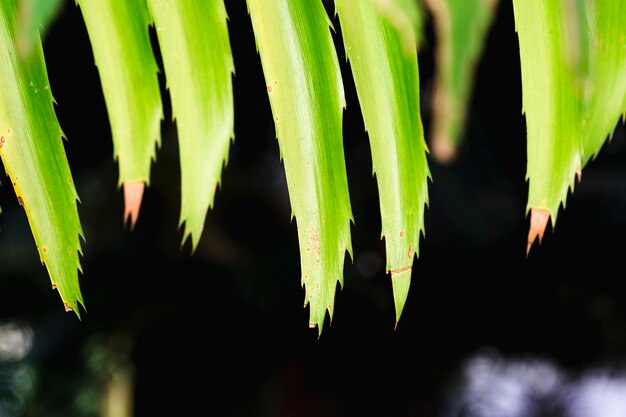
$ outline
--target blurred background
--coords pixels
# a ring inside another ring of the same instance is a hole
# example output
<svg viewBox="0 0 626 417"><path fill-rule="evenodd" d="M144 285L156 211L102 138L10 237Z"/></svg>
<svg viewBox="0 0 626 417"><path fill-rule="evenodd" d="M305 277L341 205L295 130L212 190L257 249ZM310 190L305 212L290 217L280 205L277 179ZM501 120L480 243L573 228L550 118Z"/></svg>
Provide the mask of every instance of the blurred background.
<svg viewBox="0 0 626 417"><path fill-rule="evenodd" d="M507 355L538 354L573 372L604 363L621 363L626 351L626 317L622 267L626 244L626 128L620 123L612 140L585 170L556 225L526 257L526 150L518 46L511 1L500 1L476 74L462 145L455 163L443 165L429 159L433 180L429 188L430 204L425 217L426 231L414 269L409 297L396 331L390 278L385 274L376 183L372 175L370 150L348 64L341 59L347 102L344 118L344 143L355 224L352 229L354 259L345 261L345 286L337 294L333 321L318 339L316 330L308 329L308 309L303 309L304 291L300 285L300 262L295 223L290 221L290 205L261 66L244 0L226 4L235 66L235 142L198 249L193 256L178 227L180 195L177 141L166 92L163 140L134 232L123 228L123 194L117 187L117 174L104 99L80 10L70 1L47 32L44 48L59 121L68 139L66 149L81 202L79 208L86 239L80 283L87 308L80 319L66 312L40 260L23 210L7 180L0 191L0 416L137 416L197 414L223 416L438 416L443 393L464 359L485 346ZM422 113L425 130L429 130L436 40L427 14L426 41L419 54ZM344 56L336 20L338 55Z"/></svg>

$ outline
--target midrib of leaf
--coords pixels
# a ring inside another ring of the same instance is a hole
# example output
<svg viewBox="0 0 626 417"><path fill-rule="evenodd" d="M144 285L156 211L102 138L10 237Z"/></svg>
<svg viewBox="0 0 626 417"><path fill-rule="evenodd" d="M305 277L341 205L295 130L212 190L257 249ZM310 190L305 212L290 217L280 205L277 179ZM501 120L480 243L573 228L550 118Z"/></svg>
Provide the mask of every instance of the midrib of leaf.
<svg viewBox="0 0 626 417"><path fill-rule="evenodd" d="M344 44L353 74L366 129L369 133L374 171L378 185L382 227L381 237L386 241L386 271L391 272L396 313L396 324L399 319L408 294L414 258L418 255L419 241L424 229L424 211L428 201L428 181L430 174L426 157L427 147L425 143L419 104L419 78L416 43L413 35L413 48L406 49L398 32L376 8L372 0L364 0L357 2L350 0L334 0L340 21Z"/></svg>
<svg viewBox="0 0 626 417"><path fill-rule="evenodd" d="M626 111L626 3L622 0L607 0L597 1L585 0L591 46L589 50L589 78L587 84L585 126L583 131L584 139L584 155L583 166L596 156L605 142L612 134L619 119Z"/></svg>
<svg viewBox="0 0 626 417"><path fill-rule="evenodd" d="M113 0L77 0L85 22L96 63L99 73L110 122L114 147L114 157L119 163L119 185L139 182L149 184L151 163L156 157L156 149L160 144L160 130L163 113L158 75L158 68L152 49L149 36L150 15L144 0L123 1Z"/></svg>
<svg viewBox="0 0 626 417"><path fill-rule="evenodd" d="M232 80L234 66L228 33L226 9L222 0L205 1L187 0L174 1L168 0L147 0L155 26L172 103L172 110L177 126L181 172L181 209L179 225L184 225L183 244L189 236L195 251L203 231L207 210L213 206L216 190L219 185L223 168L227 163L230 144L234 136L234 110Z"/></svg>
<svg viewBox="0 0 626 417"><path fill-rule="evenodd" d="M16 19L16 0L3 0L0 4L0 84L2 88L0 99L0 153L6 171L10 178L19 201L24 207L42 262L47 268L53 287L57 288L66 309L73 309L79 317L78 303L84 307L78 280L78 271L80 267L81 239L83 235L77 208L77 195L63 145L63 133L56 117L41 42L37 39L33 45L32 52L27 59L20 59L13 38Z"/></svg>
<svg viewBox="0 0 626 417"><path fill-rule="evenodd" d="M292 216L296 218L301 259L302 284L306 290L305 305L310 307L310 327L316 327L321 334L327 310L332 318L337 281L343 285L343 270L346 250L351 253L350 223L352 219L342 141L342 116L345 100L339 65L329 28L330 22L320 0L248 0L248 7L263 69L282 159L284 163L292 210Z"/></svg>
<svg viewBox="0 0 626 417"><path fill-rule="evenodd" d="M580 41L568 38L565 6L558 0L535 1L513 0L516 29L519 40L522 81L523 112L526 116L527 134L527 179L529 183L527 210L540 209L549 212L554 228L560 204L565 205L568 189L573 189L576 172L581 168L583 104L583 85L576 62L571 62L567 50L578 46L567 43Z"/></svg>

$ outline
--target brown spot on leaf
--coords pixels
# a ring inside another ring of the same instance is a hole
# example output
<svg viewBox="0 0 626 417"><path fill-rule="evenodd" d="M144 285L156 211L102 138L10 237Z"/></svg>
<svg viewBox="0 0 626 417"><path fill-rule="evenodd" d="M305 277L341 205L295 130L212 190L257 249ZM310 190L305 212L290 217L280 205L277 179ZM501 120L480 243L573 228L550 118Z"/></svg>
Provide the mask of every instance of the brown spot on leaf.
<svg viewBox="0 0 626 417"><path fill-rule="evenodd" d="M73 311L72 307L70 306L66 303L64 303L64 307L66 312L70 312Z"/></svg>
<svg viewBox="0 0 626 417"><path fill-rule="evenodd" d="M273 86L269 85L267 87L267 92L270 93L272 92L272 87Z"/></svg>
<svg viewBox="0 0 626 417"><path fill-rule="evenodd" d="M388 271L390 273L393 275L399 273L410 270L412 270L412 265L407 266L403 267Z"/></svg>
<svg viewBox="0 0 626 417"><path fill-rule="evenodd" d="M145 183L142 181L137 182L127 182L123 184L124 190L125 205L124 222L127 223L130 217L131 222L130 230L133 230L137 220L139 213L145 187Z"/></svg>
<svg viewBox="0 0 626 417"><path fill-rule="evenodd" d="M550 216L550 212L544 209L532 208L531 213L530 225L527 242L527 247L526 256L528 256L531 247L535 240L539 237L539 243L540 245Z"/></svg>
<svg viewBox="0 0 626 417"><path fill-rule="evenodd" d="M410 259L412 258L414 253L413 247L411 244L408 249L408 258Z"/></svg>
<svg viewBox="0 0 626 417"><path fill-rule="evenodd" d="M48 251L48 250L47 246L43 245L45 246L42 246L42 251L43 253L47 253Z"/></svg>
<svg viewBox="0 0 626 417"><path fill-rule="evenodd" d="M404 231L400 231L399 235L400 235L401 238L404 237L405 234Z"/></svg>
<svg viewBox="0 0 626 417"><path fill-rule="evenodd" d="M53 283L52 284L52 289L55 290L57 289L57 285Z"/></svg>
<svg viewBox="0 0 626 417"><path fill-rule="evenodd" d="M21 196L17 196L18 204L19 202L20 206L23 206L24 204L23 198Z"/></svg>

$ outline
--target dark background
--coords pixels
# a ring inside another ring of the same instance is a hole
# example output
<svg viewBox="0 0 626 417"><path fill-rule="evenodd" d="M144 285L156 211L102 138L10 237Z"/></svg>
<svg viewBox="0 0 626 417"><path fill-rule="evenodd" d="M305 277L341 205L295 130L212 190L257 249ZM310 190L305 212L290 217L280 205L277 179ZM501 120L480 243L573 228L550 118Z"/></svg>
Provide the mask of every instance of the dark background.
<svg viewBox="0 0 626 417"><path fill-rule="evenodd" d="M403 316L396 331L390 278L385 275L376 183L372 175L370 151L347 62L341 59L347 102L344 143L355 224L352 229L355 262L346 261L344 288L337 293L334 319L318 340L317 331L308 328L308 310L303 307L296 225L290 221L289 201L260 63L244 1L228 1L227 6L235 67L235 142L197 252L192 256L188 245L180 247L182 232L177 229L180 197L178 151L167 93L162 143L134 232L123 228L123 196L119 189L106 110L85 27L78 8L70 1L49 30L44 46L59 121L68 139L66 149L81 202L79 208L86 239L80 281L87 308L81 319L66 313L38 257L28 223L8 181L0 189L0 324L14 323L33 332L32 351L19 362L0 361L0 403L12 404L15 416L94 416L112 362L135 371L135 415L298 416L435 416L440 394L464 357L487 345L507 355L529 354L546 356L572 372L624 357L626 342L622 263L626 247L626 153L623 124L618 126L613 139L584 171L553 232L549 227L541 247L534 246L527 258L525 121L522 114L519 60L511 1L501 1L477 71L464 140L455 164L444 166L429 158L433 179L429 188L430 204L425 217L426 231ZM422 119L428 133L430 122L434 37L427 19L426 43L420 53ZM29 389L16 387L15 372L26 372ZM345 57L337 34L338 56Z"/></svg>

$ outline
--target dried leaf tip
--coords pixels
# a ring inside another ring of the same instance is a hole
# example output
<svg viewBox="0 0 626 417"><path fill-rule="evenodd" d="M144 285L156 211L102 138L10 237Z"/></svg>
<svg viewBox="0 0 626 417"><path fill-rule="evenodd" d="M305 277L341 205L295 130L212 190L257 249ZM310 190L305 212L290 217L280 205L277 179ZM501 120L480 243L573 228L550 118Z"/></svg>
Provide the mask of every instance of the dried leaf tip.
<svg viewBox="0 0 626 417"><path fill-rule="evenodd" d="M578 183L580 183L582 179L582 171L579 167L576 172L577 179Z"/></svg>
<svg viewBox="0 0 626 417"><path fill-rule="evenodd" d="M528 257L529 252L532 245L537 237L539 238L539 243L540 245L550 216L550 212L546 210L542 209L532 208L531 210L530 227L528 237L526 256Z"/></svg>
<svg viewBox="0 0 626 417"><path fill-rule="evenodd" d="M457 150L451 139L444 135L438 133L433 141L431 146L432 148L432 154L437 161L442 164L451 164L456 158Z"/></svg>
<svg viewBox="0 0 626 417"><path fill-rule="evenodd" d="M145 187L145 183L142 181L137 182L127 182L123 184L124 188L124 199L125 203L124 222L126 225L130 217L131 224L130 229L133 230L137 220L139 213L144 191Z"/></svg>

